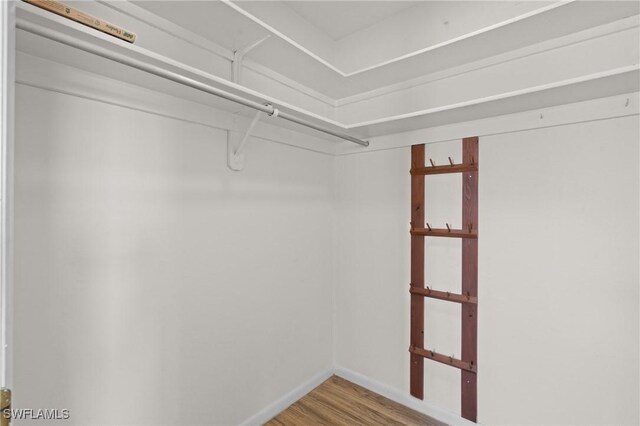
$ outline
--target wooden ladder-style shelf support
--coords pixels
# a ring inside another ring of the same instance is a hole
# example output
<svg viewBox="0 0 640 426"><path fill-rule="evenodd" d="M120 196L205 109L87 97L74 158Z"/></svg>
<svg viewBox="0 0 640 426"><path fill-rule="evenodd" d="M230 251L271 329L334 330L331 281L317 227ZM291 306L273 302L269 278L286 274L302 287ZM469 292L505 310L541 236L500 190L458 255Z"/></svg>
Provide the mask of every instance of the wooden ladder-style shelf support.
<svg viewBox="0 0 640 426"><path fill-rule="evenodd" d="M424 359L430 359L457 368L461 370L461 416L475 422L477 418L477 308L478 300L477 283L478 261L478 153L478 137L463 138L463 160L461 164L454 164L450 157L448 165L437 165L430 159L431 166L425 166L425 144L412 146L411 187L411 281L410 287L411 301L410 368L410 391L413 396L420 399L424 399ZM426 349L424 343L424 301L425 297L453 302L461 305L462 324L461 343L462 353L461 360ZM447 224L447 228L432 228L425 220L425 176L446 173L462 173L462 221L464 229L453 229ZM425 286L425 237L459 238L462 242L462 294L438 291Z"/></svg>

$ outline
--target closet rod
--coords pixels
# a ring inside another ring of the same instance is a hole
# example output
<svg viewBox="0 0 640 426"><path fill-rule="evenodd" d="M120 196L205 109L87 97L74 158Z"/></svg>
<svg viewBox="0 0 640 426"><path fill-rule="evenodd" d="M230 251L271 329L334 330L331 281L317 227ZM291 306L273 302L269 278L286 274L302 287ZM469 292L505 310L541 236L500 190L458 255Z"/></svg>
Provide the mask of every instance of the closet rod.
<svg viewBox="0 0 640 426"><path fill-rule="evenodd" d="M16 22L16 27L20 29L96 55L146 72L172 81L240 104L263 112L271 116L275 116L318 131L364 146L369 146L369 142L319 126L281 111L269 104L264 105L206 84L182 75L142 61L123 55L75 38L24 20L19 18Z"/></svg>

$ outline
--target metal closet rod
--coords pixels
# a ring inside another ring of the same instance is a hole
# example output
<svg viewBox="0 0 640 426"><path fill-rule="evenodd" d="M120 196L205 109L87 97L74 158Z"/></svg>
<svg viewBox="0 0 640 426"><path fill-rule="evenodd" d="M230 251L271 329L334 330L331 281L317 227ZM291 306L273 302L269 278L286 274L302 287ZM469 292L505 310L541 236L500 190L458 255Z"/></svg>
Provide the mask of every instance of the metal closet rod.
<svg viewBox="0 0 640 426"><path fill-rule="evenodd" d="M281 111L269 104L265 105L245 98L173 72L118 53L112 52L106 49L61 33L18 18L15 23L17 28L102 57L149 73L169 80L240 104L263 112L271 116L275 116L354 143L364 146L369 146L369 142L319 126Z"/></svg>

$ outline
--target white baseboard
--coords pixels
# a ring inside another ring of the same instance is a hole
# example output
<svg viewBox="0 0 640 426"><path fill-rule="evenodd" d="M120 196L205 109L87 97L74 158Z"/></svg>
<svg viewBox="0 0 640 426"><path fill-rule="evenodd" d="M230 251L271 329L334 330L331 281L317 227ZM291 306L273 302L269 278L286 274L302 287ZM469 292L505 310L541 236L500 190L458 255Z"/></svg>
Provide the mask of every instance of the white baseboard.
<svg viewBox="0 0 640 426"><path fill-rule="evenodd" d="M271 419L318 386L334 374L334 370L332 367L317 374L273 403L264 408L259 412L239 424L249 426L262 425Z"/></svg>
<svg viewBox="0 0 640 426"><path fill-rule="evenodd" d="M450 425L478 425L455 414L413 397L409 394L396 389L354 371L341 367L333 367L320 372L284 396L239 424L248 426L261 425L267 422L318 386L334 374L407 407Z"/></svg>
<svg viewBox="0 0 640 426"><path fill-rule="evenodd" d="M476 425L476 424L455 414L413 397L409 394L398 390L361 374L345 368L339 367L335 367L334 374L381 395L391 400L450 425Z"/></svg>

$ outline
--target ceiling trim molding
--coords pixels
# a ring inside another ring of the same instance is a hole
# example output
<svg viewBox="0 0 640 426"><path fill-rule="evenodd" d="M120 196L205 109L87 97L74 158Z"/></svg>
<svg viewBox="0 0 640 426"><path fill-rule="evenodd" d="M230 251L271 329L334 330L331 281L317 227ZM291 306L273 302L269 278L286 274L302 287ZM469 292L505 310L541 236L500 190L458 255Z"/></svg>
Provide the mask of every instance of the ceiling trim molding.
<svg viewBox="0 0 640 426"><path fill-rule="evenodd" d="M640 15L633 16L582 31L503 53L495 56L468 63L452 68L432 73L413 79L397 83L347 97L336 99L335 104L339 107L371 99L436 81L461 75L496 65L538 54L605 36L640 27Z"/></svg>
<svg viewBox="0 0 640 426"><path fill-rule="evenodd" d="M315 53L246 10L237 4L230 0L219 0L223 3L252 21L274 35L343 77L350 77L420 55L494 30L532 17L577 1L575 0L562 0L554 3L514 17L446 41L421 49L369 66L354 71L348 72L342 70L330 62L326 59Z"/></svg>

